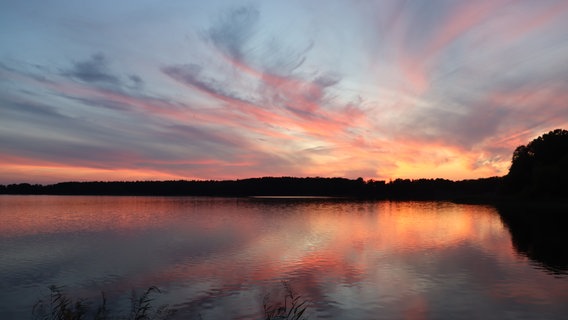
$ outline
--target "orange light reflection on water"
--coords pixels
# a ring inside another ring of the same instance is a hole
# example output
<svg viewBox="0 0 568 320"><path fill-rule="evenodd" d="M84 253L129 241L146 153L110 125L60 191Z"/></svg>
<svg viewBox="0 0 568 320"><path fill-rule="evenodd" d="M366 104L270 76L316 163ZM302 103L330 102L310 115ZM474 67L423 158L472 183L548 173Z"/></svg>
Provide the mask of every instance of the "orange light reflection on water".
<svg viewBox="0 0 568 320"><path fill-rule="evenodd" d="M149 255L165 262L153 262L135 270L124 268L126 274L113 282L127 291L133 284L171 286L170 293L189 301L198 300L228 288L248 291L258 284L275 283L287 278L297 291L317 301L333 302L346 309L375 304L379 301L402 308L398 314L408 319L418 319L426 315L435 305L446 303L436 300L458 298L466 287L474 287L478 290L467 294L517 301L568 301L568 292L561 282L550 282L549 275L536 271L513 250L510 236L493 207L434 202L338 202L315 200L310 202L266 204L263 200L137 197L33 197L34 202L22 201L23 197L4 197L0 202L0 237L22 237L40 234L111 232L121 237L131 233L142 238L130 242L143 247L144 257L134 257L144 263ZM105 250L133 251L120 243L110 243L111 248L103 248L102 260ZM116 261L94 261L105 268ZM548 282L546 290L536 289Z"/></svg>
<svg viewBox="0 0 568 320"><path fill-rule="evenodd" d="M392 214L384 211L384 205L377 206L372 204L355 214L343 212L336 214L330 213L326 207L304 212L299 222L296 215L278 217L276 226L263 231L260 225L273 218L267 214L256 219L240 219L231 224L240 237L246 238L247 245L238 254L249 257L249 264L244 268L232 269L226 275L216 274L228 278L229 282L235 282L243 278L261 281L276 277L280 273L291 273L299 269L320 269L324 272L342 274L347 269L364 271L366 265L365 256L369 251L381 253L420 250L426 247L436 247L449 246L466 240L472 236L483 236L493 230L502 230L501 224L493 219L479 220L479 217L469 216L470 212L454 213L441 222L435 217L422 217L418 224L416 218L421 214L410 210ZM187 265L187 274L205 276L213 271L205 262L201 265ZM230 266L234 256L211 257L214 264ZM481 223L489 224L484 226L485 231L481 234L472 228ZM227 222L217 221L218 225L208 226L214 230L219 229ZM193 221L193 226L202 225L204 220ZM180 266L175 266L178 273ZM264 266L258 269L255 265ZM227 261L219 263L219 259ZM380 228L384 225L390 228Z"/></svg>

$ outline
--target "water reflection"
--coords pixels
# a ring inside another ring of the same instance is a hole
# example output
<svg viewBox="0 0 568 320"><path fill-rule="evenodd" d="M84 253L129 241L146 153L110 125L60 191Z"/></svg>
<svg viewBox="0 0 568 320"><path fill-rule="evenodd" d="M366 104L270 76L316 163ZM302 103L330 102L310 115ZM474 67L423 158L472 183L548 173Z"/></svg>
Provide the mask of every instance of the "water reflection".
<svg viewBox="0 0 568 320"><path fill-rule="evenodd" d="M568 274L568 233L566 229L568 225L568 217L566 214L566 208L550 206L538 207L535 205L527 206L503 206L499 207L499 211L501 219L510 232L514 248L521 254L533 260L549 271L556 274Z"/></svg>
<svg viewBox="0 0 568 320"><path fill-rule="evenodd" d="M97 297L102 289L111 297L118 297L117 307L128 298L131 288L142 290L155 284L166 292L157 303L168 303L179 309L179 318L189 318L199 315L204 319L233 318L249 319L262 317L262 298L269 293L276 297L282 280L288 281L296 291L310 300L309 318L363 319L480 318L535 317L553 319L568 313L568 285L566 277L556 278L533 267L529 260L517 254L511 245L511 237L495 209L487 206L460 205L441 202L357 202L323 199L227 199L128 197L1 197L0 203L0 285L7 289L0 293L0 309L6 319L29 315L29 308L44 287L53 283L66 285L73 294Z"/></svg>

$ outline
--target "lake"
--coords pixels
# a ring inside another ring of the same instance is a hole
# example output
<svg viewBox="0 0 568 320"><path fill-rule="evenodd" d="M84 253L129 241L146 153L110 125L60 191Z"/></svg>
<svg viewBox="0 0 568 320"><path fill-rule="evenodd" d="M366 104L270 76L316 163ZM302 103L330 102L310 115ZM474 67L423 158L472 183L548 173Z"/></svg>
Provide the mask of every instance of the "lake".
<svg viewBox="0 0 568 320"><path fill-rule="evenodd" d="M374 202L322 199L152 197L44 196L0 196L0 319L30 319L33 304L49 295L48 285L56 284L72 297L82 297L99 304L101 291L105 292L110 309L118 313L128 309L132 289L139 293L152 286L157 286L163 293L155 295L155 305L167 304L177 311L175 319L263 319L263 301L276 304L285 296L284 283L309 303L305 315L310 319L565 319L568 314L568 275L563 266L564 252L552 252L551 261L561 261L559 266L536 254L533 246L522 236L515 236L516 224L502 218L495 207L480 205L465 205L446 202Z"/></svg>

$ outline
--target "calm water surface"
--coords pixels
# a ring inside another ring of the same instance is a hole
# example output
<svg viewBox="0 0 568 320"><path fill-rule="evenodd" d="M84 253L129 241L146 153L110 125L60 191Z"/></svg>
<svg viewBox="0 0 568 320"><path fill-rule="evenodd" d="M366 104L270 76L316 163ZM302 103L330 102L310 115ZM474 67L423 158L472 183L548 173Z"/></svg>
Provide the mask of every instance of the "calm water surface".
<svg viewBox="0 0 568 320"><path fill-rule="evenodd" d="M64 285L68 294L97 300L101 291L107 293L112 311L127 308L131 290L141 291L154 284L163 290L155 304L167 303L178 311L177 318L230 319L262 319L263 297L277 299L283 295L281 281L287 281L295 291L309 301L308 318L364 319L565 319L568 314L568 277L560 272L553 272L514 250L509 231L504 225L496 209L488 206L462 205L440 202L354 202L319 199L224 199L173 197L116 197L0 196L0 319L30 319L33 304L48 293L47 285Z"/></svg>

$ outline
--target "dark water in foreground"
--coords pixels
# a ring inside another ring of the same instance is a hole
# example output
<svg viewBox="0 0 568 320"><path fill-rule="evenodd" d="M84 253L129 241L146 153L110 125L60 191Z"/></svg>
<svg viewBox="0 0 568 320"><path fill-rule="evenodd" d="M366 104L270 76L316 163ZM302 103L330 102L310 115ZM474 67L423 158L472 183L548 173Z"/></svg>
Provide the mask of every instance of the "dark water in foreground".
<svg viewBox="0 0 568 320"><path fill-rule="evenodd" d="M127 308L131 289L141 291L155 284L164 291L155 304L167 303L178 310L178 318L229 319L262 319L262 304L264 296L278 297L282 290L281 281L287 281L296 292L310 301L306 314L311 319L566 319L568 312L568 277L563 270L549 267L516 248L512 242L509 224L504 224L496 209L488 206L462 205L440 202L353 202L318 199L303 200L123 197L0 196L0 319L30 319L33 303L48 293L47 286L53 284L64 285L68 294L97 300L101 291L106 293L113 310Z"/></svg>

